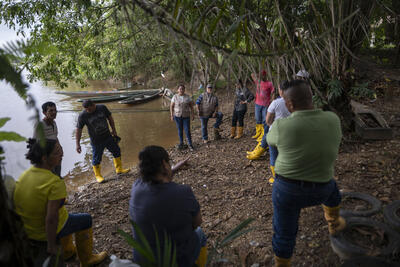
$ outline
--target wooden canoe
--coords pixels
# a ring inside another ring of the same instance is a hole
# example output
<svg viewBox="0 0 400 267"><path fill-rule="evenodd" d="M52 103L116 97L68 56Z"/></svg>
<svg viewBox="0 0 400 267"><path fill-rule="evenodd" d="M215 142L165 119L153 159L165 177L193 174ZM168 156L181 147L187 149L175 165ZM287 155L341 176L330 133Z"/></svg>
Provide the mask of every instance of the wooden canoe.
<svg viewBox="0 0 400 267"><path fill-rule="evenodd" d="M90 100L95 103L102 103L116 101L125 99L134 95L130 94L121 94L119 95L108 95L95 97L83 98L77 100L78 102L82 102L86 100ZM142 93L137 93L140 94Z"/></svg>
<svg viewBox="0 0 400 267"><path fill-rule="evenodd" d="M156 98L159 97L163 90L161 89L156 92L151 94L146 93L138 95L135 95L120 101L118 102L121 104L136 104L143 103Z"/></svg>
<svg viewBox="0 0 400 267"><path fill-rule="evenodd" d="M127 90L121 91L117 90L105 91L58 91L54 92L57 94L61 94L66 95L72 97L89 97L102 96L111 95L130 94L134 93L134 94L138 93L142 93L151 94L157 92L161 89L143 89L141 90Z"/></svg>

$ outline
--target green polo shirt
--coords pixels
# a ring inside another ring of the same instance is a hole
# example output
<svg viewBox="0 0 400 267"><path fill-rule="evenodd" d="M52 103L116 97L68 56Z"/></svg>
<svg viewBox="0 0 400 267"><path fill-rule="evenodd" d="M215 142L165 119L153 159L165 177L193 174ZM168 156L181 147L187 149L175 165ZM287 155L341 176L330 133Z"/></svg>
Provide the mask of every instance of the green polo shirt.
<svg viewBox="0 0 400 267"><path fill-rule="evenodd" d="M267 136L267 141L269 145L278 147L278 156L275 165L275 169L276 173L286 178L291 179L315 182L326 182L333 178L334 172L334 164L337 157L340 143L342 135L341 130L340 121L338 117L335 113L316 109L317 110L305 110L293 112L289 117L276 120L272 125Z"/></svg>

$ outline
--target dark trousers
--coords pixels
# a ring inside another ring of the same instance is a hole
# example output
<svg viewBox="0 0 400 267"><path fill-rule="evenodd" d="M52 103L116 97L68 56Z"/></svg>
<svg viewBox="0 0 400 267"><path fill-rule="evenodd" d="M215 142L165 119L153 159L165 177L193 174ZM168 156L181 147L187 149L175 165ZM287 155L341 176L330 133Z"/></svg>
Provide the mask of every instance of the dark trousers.
<svg viewBox="0 0 400 267"><path fill-rule="evenodd" d="M102 155L106 147L112 154L114 158L120 157L121 155L120 149L118 145L115 141L113 137L111 135L101 143L97 144L95 144L91 143L93 156L92 161L92 165L95 166L100 164L102 159Z"/></svg>
<svg viewBox="0 0 400 267"><path fill-rule="evenodd" d="M242 127L244 126L244 117L246 113L246 110L241 110L239 111L235 110L233 111L232 120L232 127L236 127L237 123L238 122L239 122L239 126Z"/></svg>
<svg viewBox="0 0 400 267"><path fill-rule="evenodd" d="M298 222L301 209L308 207L324 204L329 207L335 207L339 205L341 201L341 196L336 183L334 179L333 179L326 183L317 183L282 179L280 175L276 173L276 178L273 184L272 194L273 208L273 227L274 233L272 239L272 245L275 255L282 258L291 258L295 245L298 228Z"/></svg>

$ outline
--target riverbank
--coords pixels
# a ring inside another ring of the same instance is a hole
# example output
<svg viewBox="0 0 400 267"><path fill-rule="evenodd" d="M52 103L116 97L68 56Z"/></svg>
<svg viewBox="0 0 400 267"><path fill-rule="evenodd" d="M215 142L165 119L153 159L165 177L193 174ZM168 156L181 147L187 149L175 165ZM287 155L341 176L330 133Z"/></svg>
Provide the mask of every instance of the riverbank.
<svg viewBox="0 0 400 267"><path fill-rule="evenodd" d="M174 182L191 185L201 206L203 221L202 226L207 235L210 246L244 220L251 217L256 220L250 225L256 229L237 239L222 251L227 262L218 266L250 266L256 262L261 266L270 266L273 255L271 245L272 231L272 207L271 196L272 188L267 182L271 174L268 168L269 158L268 154L258 161L250 161L246 159L246 151L254 148L256 143L251 137L255 125L251 115L245 115L245 136L237 140L229 139L230 127L229 116L231 112L228 105L223 107L225 118L222 128L223 140L213 141L206 145L201 144L200 128L196 127L192 133L196 149L192 152L167 149L174 164L190 155L189 165L175 175ZM346 136L342 143L337 161L335 173L339 187L343 190L364 192L380 199L384 205L394 200L400 199L399 162L400 142L400 107L399 103L400 85L393 84L390 89L394 91L394 98L387 99L379 93L376 102L364 102L382 114L394 131L394 138L390 140L365 142L356 137ZM93 215L94 247L98 252L104 250L121 258L131 258L131 249L117 232L118 228L130 232L131 228L128 217L128 205L132 183L138 178L137 170L133 169L128 175L106 177L107 182L103 184L91 183L82 187L80 191L69 195L67 209L71 212L87 212ZM340 266L340 260L332 250L330 245L327 227L321 207L311 207L303 210L300 217L296 248L293 257L293 266ZM376 80L375 84L386 83L382 75L380 80ZM71 262L69 266L75 266L78 262ZM375 219L382 220L381 215L377 215ZM106 262L100 266L109 266Z"/></svg>

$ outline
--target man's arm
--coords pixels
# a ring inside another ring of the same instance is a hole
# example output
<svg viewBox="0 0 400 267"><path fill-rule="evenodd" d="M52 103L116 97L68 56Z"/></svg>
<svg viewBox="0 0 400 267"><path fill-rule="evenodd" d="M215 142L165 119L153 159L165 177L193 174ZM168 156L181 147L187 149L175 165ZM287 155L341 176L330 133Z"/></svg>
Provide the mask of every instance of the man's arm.
<svg viewBox="0 0 400 267"><path fill-rule="evenodd" d="M63 199L58 199L60 200L49 200L47 206L47 210L45 222L45 227L47 238L47 252L51 254L57 254L59 248L58 247L56 243L57 229L58 223L59 209L62 204Z"/></svg>
<svg viewBox="0 0 400 267"><path fill-rule="evenodd" d="M195 229L201 225L202 221L201 211L199 209L199 211L195 217L193 217L193 223L192 221L193 229Z"/></svg>
<svg viewBox="0 0 400 267"><path fill-rule="evenodd" d="M267 125L270 126L271 126L274 121L275 114L270 112L267 112L266 121Z"/></svg>
<svg viewBox="0 0 400 267"><path fill-rule="evenodd" d="M170 120L173 121L174 117L173 119L173 115L174 105L175 105L174 102L171 102L170 109Z"/></svg>
<svg viewBox="0 0 400 267"><path fill-rule="evenodd" d="M114 136L117 136L117 134L114 121L112 115L109 115L108 118L108 120L112 130L111 134Z"/></svg>
<svg viewBox="0 0 400 267"><path fill-rule="evenodd" d="M81 150L80 141L82 133L82 129L78 128L76 128L76 151L79 153L81 153Z"/></svg>

